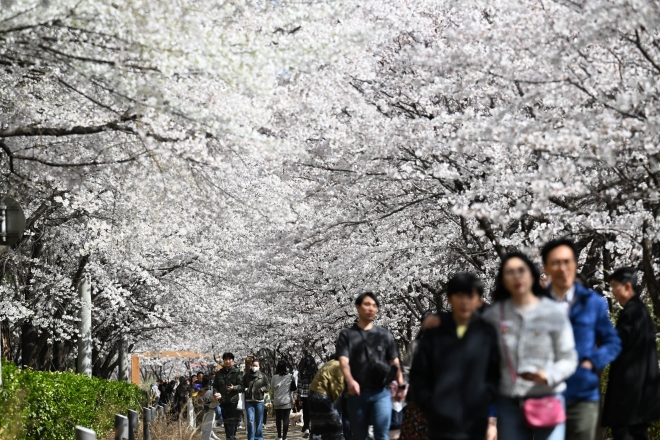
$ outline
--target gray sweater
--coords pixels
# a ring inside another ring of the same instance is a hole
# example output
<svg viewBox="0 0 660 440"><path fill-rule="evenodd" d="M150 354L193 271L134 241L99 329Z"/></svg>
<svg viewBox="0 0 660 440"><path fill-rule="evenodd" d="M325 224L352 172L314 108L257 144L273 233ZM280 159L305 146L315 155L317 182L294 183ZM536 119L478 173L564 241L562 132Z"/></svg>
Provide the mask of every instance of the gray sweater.
<svg viewBox="0 0 660 440"><path fill-rule="evenodd" d="M501 362L500 394L510 397L527 397L544 396L562 393L566 389L565 380L573 374L577 367L578 361L572 328L566 313L557 302L547 298L541 298L537 304L528 310L522 310L514 306L510 299L503 301L504 320L504 336L500 324L501 308L499 302L494 304L483 314L483 318L497 328ZM507 356L501 344L505 342L514 373L519 374L542 370L548 378L548 384L536 383L517 377L514 383L507 360Z"/></svg>

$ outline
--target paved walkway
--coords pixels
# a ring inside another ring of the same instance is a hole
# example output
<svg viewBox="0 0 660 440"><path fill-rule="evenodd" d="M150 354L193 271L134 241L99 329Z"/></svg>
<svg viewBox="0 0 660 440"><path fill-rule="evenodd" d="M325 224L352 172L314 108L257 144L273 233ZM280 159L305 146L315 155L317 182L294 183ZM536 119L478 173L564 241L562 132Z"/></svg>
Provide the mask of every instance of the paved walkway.
<svg viewBox="0 0 660 440"><path fill-rule="evenodd" d="M264 440L277 440L277 432L275 424L275 420L268 420L268 422L264 428ZM287 437L288 440L296 440L303 439L301 429L301 425L295 426L293 424L289 427L289 431ZM222 440L225 440L225 437L223 428L217 428L213 430L217 436ZM247 439L246 432L244 428L237 432L237 440L243 440Z"/></svg>

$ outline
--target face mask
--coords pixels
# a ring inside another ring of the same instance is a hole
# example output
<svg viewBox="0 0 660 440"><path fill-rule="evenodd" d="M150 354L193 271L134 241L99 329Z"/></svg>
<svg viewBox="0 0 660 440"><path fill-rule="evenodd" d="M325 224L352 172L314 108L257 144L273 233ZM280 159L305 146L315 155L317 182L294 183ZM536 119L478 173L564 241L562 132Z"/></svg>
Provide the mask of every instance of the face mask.
<svg viewBox="0 0 660 440"><path fill-rule="evenodd" d="M259 371L259 367L258 366L255 366L251 367L251 370L256 373L257 372Z"/></svg>

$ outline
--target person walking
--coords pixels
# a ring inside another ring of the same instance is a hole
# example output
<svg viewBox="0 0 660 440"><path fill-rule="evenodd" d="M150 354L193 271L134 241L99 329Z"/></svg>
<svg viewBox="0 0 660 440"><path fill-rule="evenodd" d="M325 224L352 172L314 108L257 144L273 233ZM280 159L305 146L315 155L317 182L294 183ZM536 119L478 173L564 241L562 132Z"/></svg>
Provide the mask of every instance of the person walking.
<svg viewBox="0 0 660 440"><path fill-rule="evenodd" d="M544 272L550 277L549 292L562 306L572 325L579 362L579 366L573 375L566 382L567 387L564 394L567 407L566 440L593 440L596 434L600 407L600 386L599 373L621 353L621 341L609 318L607 302L604 298L576 281L578 253L573 242L565 237L547 242L541 251Z"/></svg>
<svg viewBox="0 0 660 440"><path fill-rule="evenodd" d="M310 385L318 370L318 369L315 359L306 351L304 351L301 360L298 365L298 394L303 417L303 426L301 431L303 432L303 438L309 437L310 420L309 413L308 397Z"/></svg>
<svg viewBox="0 0 660 440"><path fill-rule="evenodd" d="M460 273L451 278L447 285L447 296L452 312L440 314L441 325L435 329L427 330L420 339L410 372L410 386L415 404L423 411L428 424L428 440L452 440L457 439L484 440L488 429L489 409L497 394L500 377L500 364L498 338L495 328L481 318L477 313L482 304L483 287L477 277L468 273Z"/></svg>
<svg viewBox="0 0 660 440"><path fill-rule="evenodd" d="M248 440L263 440L263 421L264 401L264 394L269 391L270 385L268 379L265 374L260 371L260 363L258 359L253 359L251 366L250 371L246 372L243 378L243 385L245 396L245 405L247 417L246 423L247 427Z"/></svg>
<svg viewBox="0 0 660 440"><path fill-rule="evenodd" d="M198 404L202 407L201 436L201 440L221 440L214 434L213 429L215 417L215 409L218 405L217 393L214 395L210 379L209 377L203 377L201 383L202 387L199 392L197 398Z"/></svg>
<svg viewBox="0 0 660 440"><path fill-rule="evenodd" d="M391 333L383 327L372 325L379 310L379 302L374 292L365 292L356 297L355 304L358 315L357 323L341 331L336 342L336 350L349 394L347 403L352 434L354 440L366 440L368 436L368 429L370 422L373 426L374 440L387 440L392 414L392 402L389 385L392 380L396 380L400 390L406 390L399 363L397 346ZM404 398L402 393L397 400Z"/></svg>
<svg viewBox="0 0 660 440"><path fill-rule="evenodd" d="M565 422L566 418L563 393L566 388L565 380L574 373L578 361L572 329L566 313L562 306L552 299L540 283L540 272L527 256L521 253L511 253L503 257L496 279L496 286L492 296L494 304L483 313L483 318L497 329L500 355L500 377L499 396L497 400L497 424L498 438L505 440L564 440L566 428Z"/></svg>
<svg viewBox="0 0 660 440"><path fill-rule="evenodd" d="M621 268L614 271L608 278L614 298L623 308L619 315L616 328L622 342L622 351L618 358L611 364L603 411L602 426L611 428L614 440L648 440L647 431L652 422L660 417L660 373L656 341L656 329L648 310L640 298L635 268Z"/></svg>
<svg viewBox="0 0 660 440"><path fill-rule="evenodd" d="M180 376L178 385L175 390L174 401L174 415L176 419L177 419L183 416L187 410L188 406L188 401L190 397L190 390L188 382L185 376Z"/></svg>
<svg viewBox="0 0 660 440"><path fill-rule="evenodd" d="M275 374L271 381L271 389L273 392L273 398L272 400L275 413L277 434L278 440L286 440L289 426L289 418L292 406L292 394L297 388L293 375L287 373L287 361L281 360L277 363Z"/></svg>
<svg viewBox="0 0 660 440"><path fill-rule="evenodd" d="M310 413L311 435L312 440L343 440L342 419L335 405L341 405L340 397L345 388L345 382L336 353L330 360L319 369L310 386L309 401L309 409Z"/></svg>
<svg viewBox="0 0 660 440"><path fill-rule="evenodd" d="M243 390L243 376L239 369L234 365L234 355L230 352L226 352L222 355L223 365L221 369L217 371L213 387L216 394L216 398L220 400L220 406L224 424L224 429L227 440L235 440L237 427L240 420L240 414L237 408L239 399L239 395Z"/></svg>

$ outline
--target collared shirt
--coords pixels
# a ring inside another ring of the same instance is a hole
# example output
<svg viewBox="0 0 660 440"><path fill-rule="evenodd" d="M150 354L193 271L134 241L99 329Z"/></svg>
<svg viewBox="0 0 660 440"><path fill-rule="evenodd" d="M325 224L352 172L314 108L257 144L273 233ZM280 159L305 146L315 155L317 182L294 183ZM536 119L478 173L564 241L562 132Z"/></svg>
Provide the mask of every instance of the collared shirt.
<svg viewBox="0 0 660 440"><path fill-rule="evenodd" d="M567 290L562 299L559 299L559 296L555 293L554 289L551 288L550 292L554 299L558 301L560 305L565 312L567 316L570 316L570 310L574 303L575 297L575 285L571 285L571 287Z"/></svg>

